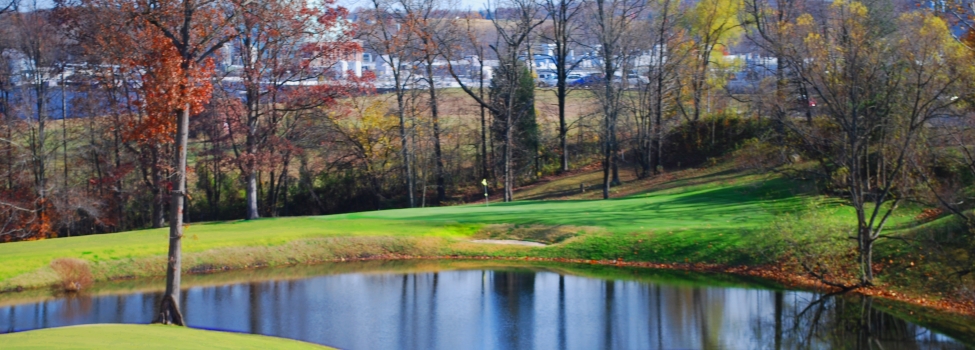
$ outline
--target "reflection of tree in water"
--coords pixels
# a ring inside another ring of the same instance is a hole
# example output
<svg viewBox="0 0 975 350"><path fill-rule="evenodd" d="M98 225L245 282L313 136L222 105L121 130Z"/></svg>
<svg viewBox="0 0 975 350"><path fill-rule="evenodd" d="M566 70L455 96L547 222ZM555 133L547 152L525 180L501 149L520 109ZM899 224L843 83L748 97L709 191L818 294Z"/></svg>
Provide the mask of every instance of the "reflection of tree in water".
<svg viewBox="0 0 975 350"><path fill-rule="evenodd" d="M502 343L508 348L527 348L532 346L532 336L534 332L534 299L536 274L532 272L493 271L491 279L495 295L499 297L500 305L506 317L510 317L503 326L502 335L506 337ZM519 325L516 329L512 326Z"/></svg>
<svg viewBox="0 0 975 350"><path fill-rule="evenodd" d="M782 329L782 334L776 334L776 348L802 349L815 348L850 349L885 349L956 348L961 346L956 344L948 344L938 339L937 335L921 327L895 317L874 308L872 298L863 296L839 296L827 294L806 302L797 301L793 308L783 309L783 304L776 303L776 326L784 323L785 327L776 327L776 330Z"/></svg>
<svg viewBox="0 0 975 350"><path fill-rule="evenodd" d="M655 290L657 300L663 300L664 305L658 305L658 310L663 310L663 319L656 322L672 332L677 331L697 334L694 346L706 349L717 348L721 346L722 323L725 318L725 305L727 301L726 290L722 289L693 287L661 287L657 286ZM658 336L662 339L667 339L668 334L662 334Z"/></svg>
<svg viewBox="0 0 975 350"><path fill-rule="evenodd" d="M87 317L92 311L92 299L90 296L81 294L72 293L66 295L60 308L57 309L61 315L57 316L67 319L73 319ZM47 309L51 303L57 303L57 301L46 301L39 304L43 309L38 315L41 319L41 327L49 327L48 322L48 317L51 316Z"/></svg>

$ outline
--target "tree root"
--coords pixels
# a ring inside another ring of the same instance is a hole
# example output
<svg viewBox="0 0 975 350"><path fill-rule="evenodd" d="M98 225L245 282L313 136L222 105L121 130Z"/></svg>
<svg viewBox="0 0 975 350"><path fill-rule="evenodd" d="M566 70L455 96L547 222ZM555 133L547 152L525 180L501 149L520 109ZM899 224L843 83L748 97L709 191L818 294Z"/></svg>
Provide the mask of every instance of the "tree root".
<svg viewBox="0 0 975 350"><path fill-rule="evenodd" d="M162 300L160 304L159 313L153 323L170 325L185 326L182 315L174 298L172 295L166 295Z"/></svg>

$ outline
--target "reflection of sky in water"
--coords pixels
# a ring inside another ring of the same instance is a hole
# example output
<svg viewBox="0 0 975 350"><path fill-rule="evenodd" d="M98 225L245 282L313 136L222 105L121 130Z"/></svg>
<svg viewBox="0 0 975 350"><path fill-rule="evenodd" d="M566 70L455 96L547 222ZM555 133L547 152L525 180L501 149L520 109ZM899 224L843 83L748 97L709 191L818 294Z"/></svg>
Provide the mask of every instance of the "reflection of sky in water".
<svg viewBox="0 0 975 350"><path fill-rule="evenodd" d="M434 349L519 349L744 348L830 348L842 344L855 344L857 333L830 333L850 323L840 323L838 315L871 315L875 323L885 325L874 334L885 348L960 348L946 337L876 312L862 314L859 299L834 299L816 304L816 295L805 292L779 292L752 289L709 287L688 287L627 281L608 281L548 273L519 273L475 270L414 274L343 274L292 281L263 282L216 287L194 287L183 293L184 315L191 326L280 336L352 349L393 348ZM144 323L150 320L158 298L154 293L118 296L82 297L0 308L0 330L20 330L88 323ZM814 326L811 321L818 315L820 322ZM891 342L899 338L913 341Z"/></svg>

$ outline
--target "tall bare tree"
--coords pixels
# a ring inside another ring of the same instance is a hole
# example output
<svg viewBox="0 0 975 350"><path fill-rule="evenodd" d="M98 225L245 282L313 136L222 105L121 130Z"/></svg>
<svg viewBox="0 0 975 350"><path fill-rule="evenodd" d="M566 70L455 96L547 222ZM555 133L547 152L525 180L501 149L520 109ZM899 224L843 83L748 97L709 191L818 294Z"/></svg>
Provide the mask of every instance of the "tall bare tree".
<svg viewBox="0 0 975 350"><path fill-rule="evenodd" d="M689 47L686 32L679 26L683 19L683 12L677 0L661 0L648 3L648 10L655 14L644 23L649 45L639 48L647 54L636 58L635 68L642 79L631 83L636 87L636 93L630 95L630 99L634 100L630 109L634 115L637 129L636 139L637 161L641 167L640 176L644 177L659 174L661 166L664 117L676 109L681 69L689 52ZM645 73L646 81L642 80Z"/></svg>
<svg viewBox="0 0 975 350"><path fill-rule="evenodd" d="M438 18L436 12L442 9L436 0L420 0L416 1L402 0L401 4L405 14L406 25L416 34L418 48L417 53L424 66L424 79L428 92L428 103L432 130L437 194L435 204L441 204L446 198L445 172L441 138L442 134L438 101L435 65L437 58L441 57L440 40L443 37L453 36L445 32L452 30L453 22L443 18Z"/></svg>
<svg viewBox="0 0 975 350"><path fill-rule="evenodd" d="M617 121L623 109L622 95L627 83L627 61L636 45L636 24L646 7L646 2L633 0L593 0L589 10L589 18L592 42L599 52L600 58L600 73L602 77L594 87L594 92L602 108L603 118L602 156L603 180L603 198L608 200L611 186L619 184L618 167L618 157L619 147L617 137ZM620 74L620 80L616 79L616 74Z"/></svg>
<svg viewBox="0 0 975 350"><path fill-rule="evenodd" d="M551 41L554 45L553 58L556 69L556 87L555 94L557 99L559 119L560 165L560 171L565 172L569 170L569 155L567 139L568 127L566 119L566 101L569 91L567 79L569 72L577 66L580 61L569 55L576 40L575 36L580 34L582 21L577 20L577 16L585 6L584 0L546 0L544 5L550 19L550 27L540 35L545 39Z"/></svg>
<svg viewBox="0 0 975 350"><path fill-rule="evenodd" d="M361 31L366 49L378 53L380 59L388 68L393 79L392 84L397 103L396 112L399 118L399 128L401 143L401 150L403 173L407 187L409 207L415 207L415 179L412 167L412 155L409 141L410 135L407 125L407 92L409 85L415 82L413 66L417 59L417 55L415 51L415 31L403 27L404 23L403 13L398 0L372 0L372 10Z"/></svg>
<svg viewBox="0 0 975 350"><path fill-rule="evenodd" d="M21 73L21 79L31 92L25 95L25 101L29 101L29 105L22 105L28 130L28 146L31 156L30 167L37 199L36 209L40 214L41 220L45 221L49 214L45 212L50 206L49 197L53 184L48 182L50 162L54 160L49 157L56 151L56 147L52 148L49 139L48 129L51 116L53 95L50 87L52 82L57 78L65 52L65 42L50 17L51 11L41 11L35 1L28 12L17 12L13 14L15 48L23 56L25 64Z"/></svg>
<svg viewBox="0 0 975 350"><path fill-rule="evenodd" d="M492 4L494 12L491 21L497 33L496 43L489 46L499 61L499 67L493 77L500 90L495 96L504 96L500 98L485 99L470 87L458 73L448 58L458 57L457 48L444 47L449 72L465 92L480 105L487 109L495 116L496 122L500 119L502 140L502 168L504 183L504 198L505 202L513 200L513 189L515 184L513 164L513 143L516 121L528 111L519 108L516 102L517 94L522 76L528 72L520 67L519 57L527 45L529 37L534 29L544 22L544 18L541 14L541 7L533 0L506 0ZM499 18L497 9L505 8L509 16L503 19Z"/></svg>

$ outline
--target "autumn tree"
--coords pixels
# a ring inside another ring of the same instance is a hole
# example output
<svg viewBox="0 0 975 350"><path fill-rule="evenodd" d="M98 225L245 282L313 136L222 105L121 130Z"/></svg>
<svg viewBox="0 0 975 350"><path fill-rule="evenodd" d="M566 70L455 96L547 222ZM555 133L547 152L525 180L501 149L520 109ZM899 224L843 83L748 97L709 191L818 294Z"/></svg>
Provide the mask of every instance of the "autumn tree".
<svg viewBox="0 0 975 350"><path fill-rule="evenodd" d="M800 91L798 95L809 97L802 84L796 85L795 71L786 66L790 62L786 58L790 53L790 24L794 22L806 7L803 0L774 1L762 0L747 0L742 3L741 17L740 21L744 27L743 32L745 38L762 50L775 58L775 93L772 105L773 113L781 115L787 113L792 109L795 98L789 95L790 85ZM811 113L807 97L803 101L807 120L811 119Z"/></svg>
<svg viewBox="0 0 975 350"><path fill-rule="evenodd" d="M687 15L690 34L694 41L694 50L693 61L688 62L690 70L690 81L692 110L688 118L691 122L700 120L702 112L707 109L703 100L712 87L711 73L714 67L722 68L724 51L738 42L743 31L739 20L740 2L736 0L703 0L695 3Z"/></svg>
<svg viewBox="0 0 975 350"><path fill-rule="evenodd" d="M135 30L144 30L152 40L147 43L157 55L155 65L160 67L159 74L151 77L145 99L148 109L170 117L159 119L160 132L171 131L174 136L175 147L173 167L176 175L171 187L169 250L168 254L166 291L161 302L156 322L183 324L179 307L181 256L181 239L183 235L184 198L186 194L187 151L189 119L194 112L199 112L210 96L211 90L209 79L213 67L211 55L232 38L233 33L228 30L228 24L238 14L241 3L203 0L142 1L138 0L85 0L82 5L89 8L114 11L132 22ZM176 121L170 124L165 121Z"/></svg>
<svg viewBox="0 0 975 350"><path fill-rule="evenodd" d="M335 144L335 148L349 150L336 159L335 163L349 163L362 170L366 184L374 196L377 209L381 209L389 175L397 170L389 160L394 158L397 150L396 138L397 116L388 114L383 101L371 100L367 97L351 95L326 114L327 127L338 135L327 142Z"/></svg>
<svg viewBox="0 0 975 350"><path fill-rule="evenodd" d="M242 70L231 74L239 77L240 83L225 83L228 91L243 90L242 109L226 105L238 103L237 96L226 96L222 99L220 112L226 119L219 123L227 125L236 165L245 179L246 219L260 218L258 207L258 172L263 168L283 167L270 170L270 185L266 212L273 213L276 206L278 189L287 177L290 153L286 127L301 124L298 120L306 111L331 103L341 86L330 84L334 75L347 73L331 71L337 61L358 52L358 45L349 41L353 29L343 20L349 13L342 7L331 7L335 1L323 2L324 11L312 7L304 0L264 0L248 2L230 24L234 38L228 45L231 61L240 62ZM288 89L289 84L316 82L315 86L301 89ZM243 142L237 143L237 134L243 134Z"/></svg>
<svg viewBox="0 0 975 350"><path fill-rule="evenodd" d="M945 22L932 15L919 12L906 13L897 18L884 19L892 14L872 10L862 3L843 1L830 4L825 25L819 25L810 14L801 15L791 29L797 54L788 58L792 67L800 67L797 73L819 104L821 118L811 126L788 117L780 118L793 137L809 139L806 144L818 143L829 161L840 167L835 174L835 185L846 193L856 215L856 229L850 237L857 242L859 285L869 285L874 281L873 248L876 241L889 236L883 234L889 219L901 204L915 197L923 162L918 159L924 153L920 146L929 130L929 122L941 115L950 114L970 88L967 81L973 72L968 53L952 36ZM812 266L810 272L828 279ZM896 23L891 27L883 26L887 22Z"/></svg>

